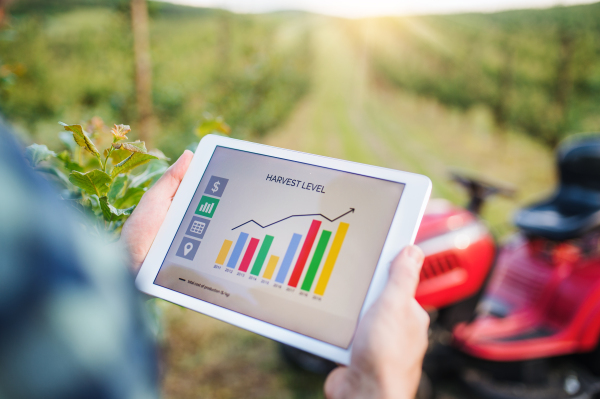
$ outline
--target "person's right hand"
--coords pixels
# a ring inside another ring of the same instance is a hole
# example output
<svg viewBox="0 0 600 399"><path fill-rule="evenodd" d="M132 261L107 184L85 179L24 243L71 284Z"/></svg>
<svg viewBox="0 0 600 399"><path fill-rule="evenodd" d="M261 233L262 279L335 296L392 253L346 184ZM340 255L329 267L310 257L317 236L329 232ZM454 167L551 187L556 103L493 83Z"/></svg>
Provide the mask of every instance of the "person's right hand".
<svg viewBox="0 0 600 399"><path fill-rule="evenodd" d="M351 364L347 367L338 367L328 377L325 384L325 394L328 399L369 398L390 398L413 399L416 393L420 378L423 358L428 344L428 335L429 317L425 310L417 303L414 297L424 256L421 250L415 246L408 246L398 255L391 265L389 279L386 287L376 302L368 311L359 324L353 345Z"/></svg>

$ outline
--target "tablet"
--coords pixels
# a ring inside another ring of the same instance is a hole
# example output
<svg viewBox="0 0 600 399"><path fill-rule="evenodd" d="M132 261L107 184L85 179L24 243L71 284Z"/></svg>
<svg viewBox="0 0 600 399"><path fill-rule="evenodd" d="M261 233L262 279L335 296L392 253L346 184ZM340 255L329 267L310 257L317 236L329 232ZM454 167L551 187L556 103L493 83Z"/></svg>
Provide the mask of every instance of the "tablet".
<svg viewBox="0 0 600 399"><path fill-rule="evenodd" d="M144 292L339 363L349 364L355 331L361 317L381 292L387 279L389 264L403 247L413 242L431 190L431 181L425 176L277 148L209 134L201 141L164 221L136 279L137 287Z"/></svg>

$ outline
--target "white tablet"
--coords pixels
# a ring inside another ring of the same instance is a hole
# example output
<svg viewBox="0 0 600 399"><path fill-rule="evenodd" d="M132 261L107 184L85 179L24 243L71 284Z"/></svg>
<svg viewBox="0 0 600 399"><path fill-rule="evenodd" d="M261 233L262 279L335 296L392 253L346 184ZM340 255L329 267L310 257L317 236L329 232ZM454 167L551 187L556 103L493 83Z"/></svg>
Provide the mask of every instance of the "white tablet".
<svg viewBox="0 0 600 399"><path fill-rule="evenodd" d="M359 319L378 296L386 282L389 264L402 248L413 242L431 190L431 181L425 176L293 151L217 136L207 136L202 140L136 280L137 287L144 292L339 363L349 364L353 338Z"/></svg>

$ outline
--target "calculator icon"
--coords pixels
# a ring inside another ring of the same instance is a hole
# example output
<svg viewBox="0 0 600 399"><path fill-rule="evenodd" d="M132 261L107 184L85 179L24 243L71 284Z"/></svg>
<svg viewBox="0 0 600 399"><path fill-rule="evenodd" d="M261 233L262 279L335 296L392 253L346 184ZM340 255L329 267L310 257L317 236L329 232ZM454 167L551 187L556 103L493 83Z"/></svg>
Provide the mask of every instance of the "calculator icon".
<svg viewBox="0 0 600 399"><path fill-rule="evenodd" d="M194 220L190 228L190 232L193 233L198 234L202 234L206 225L206 223L196 220Z"/></svg>
<svg viewBox="0 0 600 399"><path fill-rule="evenodd" d="M203 218L198 216L194 216L189 224L185 235L190 236L201 239L203 238L210 223L210 219Z"/></svg>

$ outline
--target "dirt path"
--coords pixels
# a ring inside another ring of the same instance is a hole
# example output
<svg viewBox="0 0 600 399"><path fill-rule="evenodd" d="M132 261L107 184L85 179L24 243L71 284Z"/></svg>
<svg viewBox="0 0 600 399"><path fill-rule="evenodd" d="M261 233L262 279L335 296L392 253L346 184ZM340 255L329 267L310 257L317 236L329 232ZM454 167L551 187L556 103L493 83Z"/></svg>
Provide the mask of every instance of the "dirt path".
<svg viewBox="0 0 600 399"><path fill-rule="evenodd" d="M518 205L528 202L551 189L553 182L553 159L550 151L526 137L509 132L496 132L488 113L482 109L464 113L447 109L433 101L416 97L388 86L377 77L370 66L373 59L372 50L367 44L384 34L374 23L351 26L345 21L323 20L313 32L314 56L312 90L285 124L267 137L263 142L276 146L425 174L434 182L434 194L459 203L465 200L460 190L448 181L449 170L456 168L512 184L520 190L516 201L497 199L492 201L484 216L496 227L507 227L511 213Z"/></svg>

